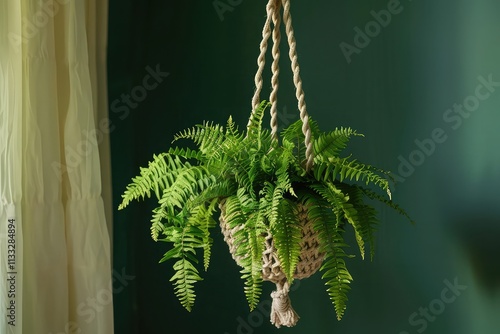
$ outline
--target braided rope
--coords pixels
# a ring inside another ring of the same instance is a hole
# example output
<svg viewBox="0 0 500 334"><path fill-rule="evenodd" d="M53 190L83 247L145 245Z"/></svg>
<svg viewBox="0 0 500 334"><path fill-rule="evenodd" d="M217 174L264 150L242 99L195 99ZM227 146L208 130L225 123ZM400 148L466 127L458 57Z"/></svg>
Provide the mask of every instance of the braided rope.
<svg viewBox="0 0 500 334"><path fill-rule="evenodd" d="M272 54L273 58L272 69L272 91L270 95L271 108L270 112L271 116L271 121L270 125L272 138L277 141L278 139L278 118L277 107L278 101L277 96L279 85L279 70L280 50L279 48L281 39L281 35L280 31L281 21L280 10L281 4L278 0L275 9L272 19L274 27L273 32L273 43Z"/></svg>
<svg viewBox="0 0 500 334"><path fill-rule="evenodd" d="M271 321L277 328L284 326L291 327L295 326L299 319L300 318L293 308L292 309L291 302L289 296L290 287L288 282L284 279L283 281L276 283L277 289L271 293L272 301L272 310L270 315Z"/></svg>
<svg viewBox="0 0 500 334"><path fill-rule="evenodd" d="M260 53L257 61L258 65L258 69L254 79L256 88L252 100L252 110L251 119L260 102L260 95L263 85L263 80L262 75L265 65L265 57L267 50L269 37L272 35L273 43L272 53L273 57L272 70L272 91L270 95L271 111L271 133L273 138L277 141L278 124L277 101L277 96L279 85L279 67L280 53L279 46L281 39L280 29L281 21L280 11L283 6L283 20L285 25L289 48L289 57L291 61L291 67L293 74L293 79L296 90L296 96L300 113L300 118L303 124L302 131L305 137L306 155L306 170L308 171L312 168L314 159L313 152L312 137L302 83L296 48L296 43L290 10L290 0L269 0L266 8L267 16L262 33L262 40L260 44ZM271 20L274 26L271 31ZM250 127L250 119L247 126Z"/></svg>
<svg viewBox="0 0 500 334"><path fill-rule="evenodd" d="M290 11L290 0L281 0L284 8L283 15L283 19L285 23L289 47L289 55L291 62L291 66L293 74L293 79L296 90L296 97L298 101L298 108L300 111L300 117L303 123L302 130L305 137L306 153L306 170L310 170L313 165L313 150L311 138L311 130L309 124L309 117L307 111L304 95L304 92L302 88L302 80L300 76L300 70L296 48L296 44Z"/></svg>
<svg viewBox="0 0 500 334"><path fill-rule="evenodd" d="M256 86L253 98L252 99L252 116L251 114L250 119L252 118L253 114L258 107L260 102L260 94L262 90L263 84L263 80L262 75L265 65L265 59L267 51L269 37L271 36L271 21L273 14L276 11L275 6L276 8L275 0L270 0L266 7L267 16L262 32L262 40L260 44L260 53L257 60L258 65L258 69L254 79L255 85ZM247 127L251 124L249 119Z"/></svg>

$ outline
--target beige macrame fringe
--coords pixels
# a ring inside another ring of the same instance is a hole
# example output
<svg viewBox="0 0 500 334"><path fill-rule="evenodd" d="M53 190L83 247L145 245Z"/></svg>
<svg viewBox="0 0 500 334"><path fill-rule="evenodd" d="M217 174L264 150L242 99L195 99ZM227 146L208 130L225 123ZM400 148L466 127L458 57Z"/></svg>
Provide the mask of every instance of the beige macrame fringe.
<svg viewBox="0 0 500 334"><path fill-rule="evenodd" d="M279 329L281 326L294 327L300 318L293 308L292 308L290 299L288 294L289 292L289 285L285 278L284 281L276 284L278 290L271 292L272 301L272 305L270 317L271 322Z"/></svg>

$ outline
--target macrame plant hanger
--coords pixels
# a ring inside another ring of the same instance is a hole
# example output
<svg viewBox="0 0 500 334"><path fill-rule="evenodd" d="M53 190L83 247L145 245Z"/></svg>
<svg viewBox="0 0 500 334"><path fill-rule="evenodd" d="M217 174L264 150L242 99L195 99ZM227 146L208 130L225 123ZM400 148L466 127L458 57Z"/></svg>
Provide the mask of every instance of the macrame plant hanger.
<svg viewBox="0 0 500 334"><path fill-rule="evenodd" d="M281 38L280 30L281 22L281 9L283 9L283 20L285 25L289 48L289 54L300 115L302 123L302 131L305 137L306 155L306 169L310 170L313 165L313 153L311 137L311 133L302 84L296 49L296 44L290 11L290 0L269 0L266 8L267 16L262 33L262 40L260 44L260 53L258 59L258 68L255 78L255 91L252 101L253 114L260 104L260 95L263 85L262 73L265 67L265 58L268 46L268 41L271 34L273 43L272 52L273 59L272 68L272 90L269 100L271 104L271 134L274 140L278 140L277 96L279 85L279 67L280 53L279 46ZM271 322L278 328L282 326L293 327L300 318L292 307L289 296L290 285L280 265L272 237L268 231L266 235L265 249L262 256L262 279L276 284L276 290L271 293L273 299L270 318ZM317 234L313 228L313 222L309 220L306 207L302 203L297 203L297 213L302 231L301 251L297 268L294 274L295 280L309 277L319 269L325 255L320 252ZM225 204L221 203L220 224L224 239L229 246L233 259L239 264L242 258L236 255L237 246L234 242L234 235L243 227L237 227L230 229L225 219Z"/></svg>
<svg viewBox="0 0 500 334"><path fill-rule="evenodd" d="M263 85L263 80L262 76L265 66L265 61L268 45L268 41L272 30L272 38L273 42L272 53L273 59L272 68L272 90L269 100L271 104L271 134L276 141L278 137L277 95L279 86L279 75L280 71L279 67L280 53L279 47L281 39L280 27L281 25L281 7L283 7L283 16L289 48L289 56L291 63L291 69L293 73L293 79L296 90L296 96L300 113L300 118L303 124L302 129L305 137L306 153L306 169L309 170L313 167L313 153L309 121L300 74L300 68L296 48L296 43L290 10L290 0L270 0L266 6L267 18L262 33L262 40L260 44L260 53L257 61L258 65L258 69L255 78L255 85L256 87L252 101L252 110L256 111L260 102L260 95ZM273 24L273 28L271 31L271 19Z"/></svg>

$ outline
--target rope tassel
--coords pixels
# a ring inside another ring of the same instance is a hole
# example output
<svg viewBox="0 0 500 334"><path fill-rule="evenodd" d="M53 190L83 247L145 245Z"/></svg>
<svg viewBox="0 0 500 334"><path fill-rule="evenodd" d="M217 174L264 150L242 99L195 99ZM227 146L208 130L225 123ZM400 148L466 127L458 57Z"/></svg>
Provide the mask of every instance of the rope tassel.
<svg viewBox="0 0 500 334"><path fill-rule="evenodd" d="M284 282L278 283L276 284L277 290L271 293L272 300L272 304L270 318L272 324L279 328L282 326L291 327L295 326L299 319L300 318L291 305L291 302L289 296L289 285L285 278Z"/></svg>

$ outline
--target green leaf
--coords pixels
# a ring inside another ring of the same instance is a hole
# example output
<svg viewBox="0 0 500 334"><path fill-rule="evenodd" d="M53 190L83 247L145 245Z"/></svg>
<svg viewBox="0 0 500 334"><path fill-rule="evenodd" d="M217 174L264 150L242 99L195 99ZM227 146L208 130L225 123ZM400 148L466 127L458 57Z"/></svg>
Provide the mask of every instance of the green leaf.
<svg viewBox="0 0 500 334"><path fill-rule="evenodd" d="M176 262L173 266L175 273L170 280L174 285L174 291L182 306L186 308L189 311L191 311L194 304L195 298L194 288L193 284L203 279L199 275L198 271L188 259L182 258Z"/></svg>
<svg viewBox="0 0 500 334"><path fill-rule="evenodd" d="M390 193L389 186L389 181L383 176L378 174L378 171L369 165L361 163L349 157L346 158L330 157L325 161L319 161L314 167L314 178L319 181L332 182L338 179L338 181L342 182L346 179L352 181L361 181L368 185L375 185L387 192Z"/></svg>
<svg viewBox="0 0 500 334"><path fill-rule="evenodd" d="M177 170L177 166L168 166L165 160L167 154L153 155L153 161L150 161L147 168L140 168L140 175L133 178L131 183L127 187L122 197L122 202L117 209L121 210L127 206L133 200L137 200L151 197L151 191L153 191L159 199L161 191L164 187L170 172L169 169Z"/></svg>
<svg viewBox="0 0 500 334"><path fill-rule="evenodd" d="M338 188L332 183L328 183L324 185L312 185L311 188L320 194L329 204L338 215L353 226L355 236L360 252L362 258L364 259L365 253L365 245L362 233L363 229L361 223L360 225L358 214L356 209L349 201L349 197L347 196Z"/></svg>
<svg viewBox="0 0 500 334"><path fill-rule="evenodd" d="M272 233L274 243L281 267L286 276L289 283L293 283L293 277L299 260L300 250L300 244L302 237L302 233L296 210L296 206L292 201L285 199L274 202L271 216L269 217L271 233Z"/></svg>
<svg viewBox="0 0 500 334"><path fill-rule="evenodd" d="M313 222L315 231L318 233L318 237L320 244L320 250L325 253L324 263L320 269L323 272L322 277L327 287L327 292L335 308L338 320L340 320L344 314L348 300L347 295L350 290L350 285L353 279L348 270L344 259L348 257L343 248L347 246L342 235L344 231L339 227L340 223L341 217L330 209L328 204L319 202L315 197L308 197L305 202L309 212L309 217Z"/></svg>
<svg viewBox="0 0 500 334"><path fill-rule="evenodd" d="M358 187L367 197L371 199L376 200L384 204L393 209L400 214L405 217L411 222L409 223L415 224L415 223L404 209L403 209L397 204L392 201L385 198L381 196L373 191L363 187Z"/></svg>
<svg viewBox="0 0 500 334"><path fill-rule="evenodd" d="M239 229L233 236L233 243L236 247L235 256L239 259L238 264L243 268L241 272L245 285L244 291L251 310L255 308L259 301L261 293L262 273L262 255L264 248L266 226L263 215L257 210L258 206L245 192L243 188L240 188L235 196L228 197L224 202L225 208L225 220L231 229Z"/></svg>
<svg viewBox="0 0 500 334"><path fill-rule="evenodd" d="M257 108L253 111L249 120L249 123L247 127L247 136L246 140L251 142L255 140L258 144L257 147L260 148L261 137L262 131L262 123L263 117L267 108L272 104L266 101L262 101Z"/></svg>
<svg viewBox="0 0 500 334"><path fill-rule="evenodd" d="M358 134L354 129L348 128L340 127L328 133L324 133L317 137L313 144L314 156L315 162L321 162L327 160L331 157L338 157L340 152L344 149L352 136L363 136L362 134Z"/></svg>
<svg viewBox="0 0 500 334"><path fill-rule="evenodd" d="M179 258L181 255L181 247L177 245L177 246L174 247L166 253L164 255L160 261L158 262L160 263L164 262L173 258Z"/></svg>

